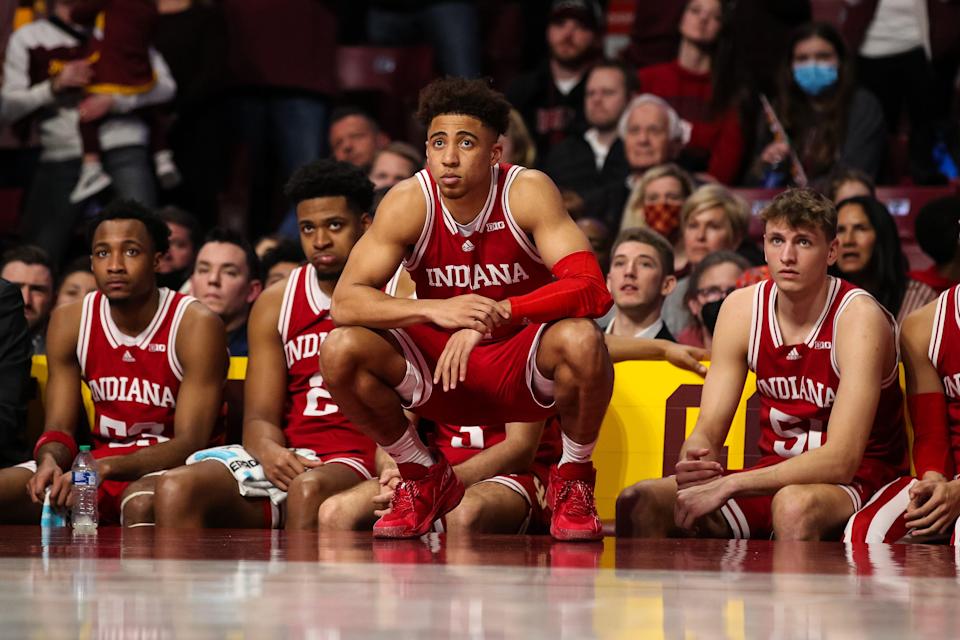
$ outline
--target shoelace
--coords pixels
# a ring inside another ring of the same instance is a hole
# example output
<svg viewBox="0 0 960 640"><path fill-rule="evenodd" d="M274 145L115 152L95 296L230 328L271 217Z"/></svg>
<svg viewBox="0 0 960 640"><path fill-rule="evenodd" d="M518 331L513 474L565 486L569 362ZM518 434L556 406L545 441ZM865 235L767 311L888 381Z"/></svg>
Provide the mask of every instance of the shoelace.
<svg viewBox="0 0 960 640"><path fill-rule="evenodd" d="M396 486L391 504L391 511L394 513L405 513L413 510L414 506L414 498L419 495L419 485L412 482L403 481Z"/></svg>
<svg viewBox="0 0 960 640"><path fill-rule="evenodd" d="M558 504L565 503L565 510L569 515L585 517L596 516L597 514L594 503L592 490L588 484L579 480L564 482L558 493L557 500Z"/></svg>

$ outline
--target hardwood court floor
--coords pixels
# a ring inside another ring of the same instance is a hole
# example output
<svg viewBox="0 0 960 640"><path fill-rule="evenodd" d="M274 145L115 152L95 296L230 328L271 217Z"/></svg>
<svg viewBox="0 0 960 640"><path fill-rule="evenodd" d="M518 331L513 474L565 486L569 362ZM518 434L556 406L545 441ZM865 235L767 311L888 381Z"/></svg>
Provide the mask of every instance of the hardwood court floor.
<svg viewBox="0 0 960 640"><path fill-rule="evenodd" d="M545 537L482 536L445 539L435 534L416 541L376 542L366 533L323 536L247 530L184 532L105 528L92 538L74 538L68 529L42 531L37 527L0 527L0 638L375 638L677 638L960 638L960 588L953 548L897 545L847 548L838 543L774 543L763 541L661 541L605 539L602 544L558 544Z"/></svg>

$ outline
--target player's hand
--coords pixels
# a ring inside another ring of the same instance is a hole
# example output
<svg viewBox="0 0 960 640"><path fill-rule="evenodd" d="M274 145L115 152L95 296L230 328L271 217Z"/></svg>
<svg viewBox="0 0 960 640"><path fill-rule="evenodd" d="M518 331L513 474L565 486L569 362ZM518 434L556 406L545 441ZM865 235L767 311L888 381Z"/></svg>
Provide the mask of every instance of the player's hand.
<svg viewBox="0 0 960 640"><path fill-rule="evenodd" d="M87 60L75 60L65 63L61 72L51 79L51 85L52 89L55 93L70 89L80 88L89 84L93 78L93 71L90 64Z"/></svg>
<svg viewBox="0 0 960 640"><path fill-rule="evenodd" d="M703 516L713 512L720 508L730 496L725 478L720 478L716 480L688 487L678 492L675 507L675 522L678 527L687 530L693 529L697 520Z"/></svg>
<svg viewBox="0 0 960 640"><path fill-rule="evenodd" d="M686 345L676 344L672 344L665 348L664 357L667 361L676 367L685 370L690 371L704 377L707 372L707 368L699 361L710 359L709 351L701 348Z"/></svg>
<svg viewBox="0 0 960 640"><path fill-rule="evenodd" d="M785 142L771 142L762 150L761 157L764 163L771 164L778 164L784 160L787 156L789 154L790 148Z"/></svg>
<svg viewBox="0 0 960 640"><path fill-rule="evenodd" d="M50 497L50 503L53 508L68 508L73 506L74 498L74 491L72 473L73 472L69 470L60 474L54 481L51 486Z"/></svg>
<svg viewBox="0 0 960 640"><path fill-rule="evenodd" d="M699 449L688 449L685 453L685 459L678 462L675 468L675 476L679 490L708 483L722 476L724 468L719 462L703 459L710 453L709 449L701 448Z"/></svg>
<svg viewBox="0 0 960 640"><path fill-rule="evenodd" d="M109 113L113 105L114 100L110 95L102 94L89 95L78 104L78 111L80 122L88 122L98 120Z"/></svg>
<svg viewBox="0 0 960 640"><path fill-rule="evenodd" d="M440 327L447 329L454 329L469 328L484 334L488 333L508 320L509 316L503 317L496 301L476 294L467 294L443 300L432 301L435 305L430 314L431 320Z"/></svg>
<svg viewBox="0 0 960 640"><path fill-rule="evenodd" d="M46 457L38 464L38 469L29 480L27 484L27 492L33 502L39 504L43 504L45 491L48 486L56 486L56 482L63 473L59 466L54 462L52 458Z"/></svg>
<svg viewBox="0 0 960 640"><path fill-rule="evenodd" d="M472 329L461 329L450 336L437 362L433 380L434 386L442 381L444 391L456 388L458 382L463 382L466 377L468 361L471 352L482 339L484 334Z"/></svg>
<svg viewBox="0 0 960 640"><path fill-rule="evenodd" d="M290 484L297 476L312 468L322 466L323 462L319 460L311 460L298 455L275 443L272 443L267 451L259 460L263 466L265 475L268 480L283 491L288 491Z"/></svg>
<svg viewBox="0 0 960 640"><path fill-rule="evenodd" d="M402 479L398 469L396 467L387 469L380 475L379 480L381 490L379 494L372 499L375 506L374 514L380 518L391 512L390 506L394 493L396 487Z"/></svg>
<svg viewBox="0 0 960 640"><path fill-rule="evenodd" d="M945 533L954 523L960 515L960 483L953 481L920 480L909 491L911 501L904 515L905 523L913 537Z"/></svg>

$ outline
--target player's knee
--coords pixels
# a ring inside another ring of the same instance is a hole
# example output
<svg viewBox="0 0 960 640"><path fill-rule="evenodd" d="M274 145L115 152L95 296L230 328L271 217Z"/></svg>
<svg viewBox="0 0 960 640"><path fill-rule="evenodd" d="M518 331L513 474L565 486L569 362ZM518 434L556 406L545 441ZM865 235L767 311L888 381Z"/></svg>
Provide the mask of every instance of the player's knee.
<svg viewBox="0 0 960 640"><path fill-rule="evenodd" d="M299 475L291 482L288 491L288 499L301 504L314 505L318 508L321 503L334 494L336 490L332 485L322 474L314 472L307 472Z"/></svg>
<svg viewBox="0 0 960 640"><path fill-rule="evenodd" d="M202 488L195 478L193 474L189 473L189 467L182 467L168 471L158 478L153 499L153 508L157 526L173 526L193 508L198 504L198 500L202 492Z"/></svg>
<svg viewBox="0 0 960 640"><path fill-rule="evenodd" d="M348 500L343 495L335 495L329 497L320 504L318 511L318 525L320 529L331 531L345 531L352 530L354 522L347 504Z"/></svg>
<svg viewBox="0 0 960 640"><path fill-rule="evenodd" d="M446 515L446 528L449 533L464 533L477 531L482 521L483 507L483 501L465 497L455 509Z"/></svg>
<svg viewBox="0 0 960 640"><path fill-rule="evenodd" d="M362 329L357 327L339 327L332 330L325 339L320 354L321 367L325 378L341 379L355 369L358 362L357 356L363 352L363 346L361 342Z"/></svg>
<svg viewBox="0 0 960 640"><path fill-rule="evenodd" d="M595 322L591 320L582 318L574 318L561 321L554 328L558 333L559 343L566 361L577 368L595 368L605 361L604 357L607 353L603 336Z"/></svg>
<svg viewBox="0 0 960 640"><path fill-rule="evenodd" d="M146 524L153 524L155 521L155 494L151 491L144 491L135 493L123 500L121 510L121 522L124 527L128 527Z"/></svg>
<svg viewBox="0 0 960 640"><path fill-rule="evenodd" d="M647 481L642 481L622 490L616 500L615 512L616 516L616 535L621 536L641 536L646 527L650 526L660 511L659 506L663 501L662 493L655 482Z"/></svg>
<svg viewBox="0 0 960 640"><path fill-rule="evenodd" d="M815 492L806 487L795 485L789 485L779 490L774 496L771 507L772 520L775 538L779 540L818 540L821 535L818 525L819 520L818 515L820 505Z"/></svg>

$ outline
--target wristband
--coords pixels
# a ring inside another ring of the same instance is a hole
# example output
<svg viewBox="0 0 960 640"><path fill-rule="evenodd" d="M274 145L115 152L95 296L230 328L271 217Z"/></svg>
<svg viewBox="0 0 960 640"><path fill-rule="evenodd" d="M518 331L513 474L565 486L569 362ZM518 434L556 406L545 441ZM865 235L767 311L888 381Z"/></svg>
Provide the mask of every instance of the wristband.
<svg viewBox="0 0 960 640"><path fill-rule="evenodd" d="M63 445L68 448L72 460L78 455L78 447L74 438L70 435L66 433L58 431L45 431L38 439L35 445L33 452L34 459L37 460L39 451L42 446L52 443L58 443Z"/></svg>

